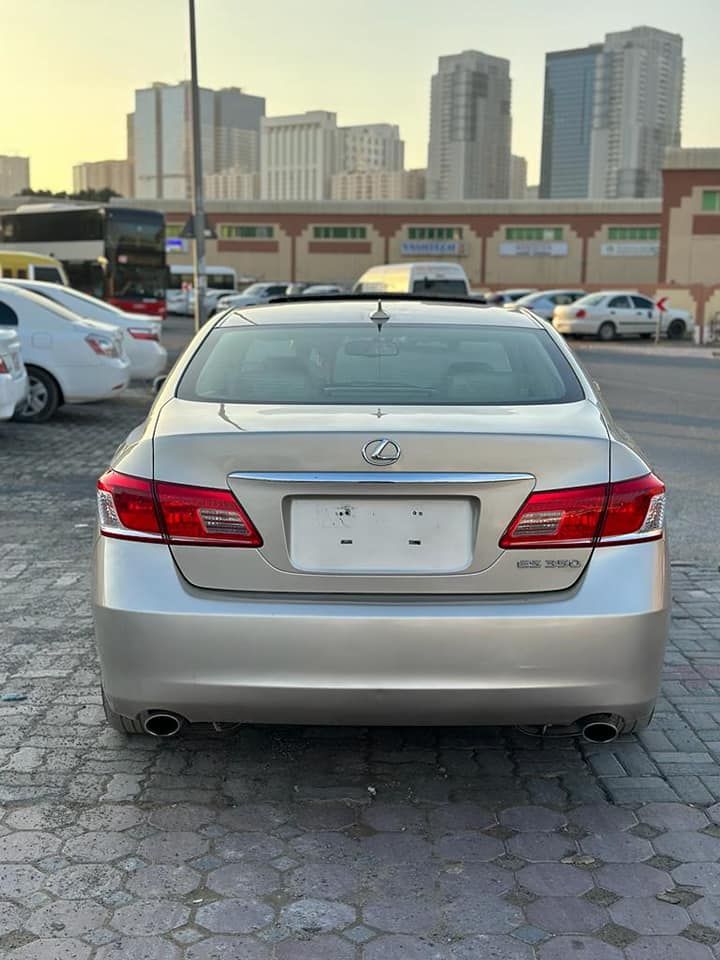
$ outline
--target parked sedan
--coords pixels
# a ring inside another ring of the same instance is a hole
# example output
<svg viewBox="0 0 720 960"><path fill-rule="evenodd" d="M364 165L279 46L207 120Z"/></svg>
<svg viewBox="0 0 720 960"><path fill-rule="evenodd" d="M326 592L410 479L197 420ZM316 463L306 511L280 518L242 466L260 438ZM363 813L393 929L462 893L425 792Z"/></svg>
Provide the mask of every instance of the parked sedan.
<svg viewBox="0 0 720 960"><path fill-rule="evenodd" d="M130 374L132 379L151 380L163 372L167 364L167 351L160 343L161 321L139 314L128 314L101 300L66 286L46 282L27 280L6 280L2 282L18 285L48 299L81 317L106 323L117 327L123 332L123 347L130 361Z"/></svg>
<svg viewBox="0 0 720 960"><path fill-rule="evenodd" d="M555 308L559 306L571 304L585 295L585 291L564 289L560 290L552 290L538 291L524 296L515 301L510 301L504 304L505 309L513 309L523 307L527 308L548 322L552 321Z"/></svg>
<svg viewBox="0 0 720 960"><path fill-rule="evenodd" d="M340 295L347 293L347 287L336 284L311 284L304 288L301 295L313 297Z"/></svg>
<svg viewBox="0 0 720 960"><path fill-rule="evenodd" d="M288 282L259 282L250 285L241 293L227 295L219 298L216 305L216 313L232 307L241 308L271 301L272 299L286 296L291 293L290 289L293 285Z"/></svg>
<svg viewBox="0 0 720 960"><path fill-rule="evenodd" d="M169 736L187 722L285 722L351 724L574 724L590 740L603 741L648 724L657 694L668 623L668 571L664 524L665 488L644 460L616 430L599 397L557 332L535 316L473 305L383 297L382 309L365 295L341 301L283 303L226 313L201 329L168 376L144 424L131 433L98 483L99 528L94 559L94 612L107 716L117 729Z"/></svg>
<svg viewBox="0 0 720 960"><path fill-rule="evenodd" d="M16 410L24 401L28 392L28 378L22 358L20 341L14 329L0 327L0 421L11 419ZM0 312L0 322L2 317Z"/></svg>
<svg viewBox="0 0 720 960"><path fill-rule="evenodd" d="M553 313L553 325L561 334L581 336L591 335L606 342L624 336L637 336L649 338L655 335L659 321L661 333L671 339L681 339L694 328L694 320L688 311L669 308L662 302L663 309L650 298L635 291L604 291L584 296L568 306L558 306Z"/></svg>
<svg viewBox="0 0 720 960"><path fill-rule="evenodd" d="M112 396L124 390L129 380L130 363L123 349L123 334L117 327L91 320L77 318L75 314L37 294L0 280L0 328L14 328L18 334L29 381L29 391L26 402L15 414L16 419L28 422L47 421L61 404L90 402Z"/></svg>
<svg viewBox="0 0 720 960"><path fill-rule="evenodd" d="M534 292L534 288L513 288L496 291L485 296L486 303L493 305L500 306L517 301L523 297Z"/></svg>

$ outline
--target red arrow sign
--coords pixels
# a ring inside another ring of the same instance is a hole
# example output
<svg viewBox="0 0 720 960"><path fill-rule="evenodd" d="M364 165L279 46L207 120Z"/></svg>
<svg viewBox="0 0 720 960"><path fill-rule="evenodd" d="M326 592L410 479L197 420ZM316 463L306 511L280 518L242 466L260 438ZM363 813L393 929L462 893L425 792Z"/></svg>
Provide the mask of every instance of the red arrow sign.
<svg viewBox="0 0 720 960"><path fill-rule="evenodd" d="M662 297L657 301L656 305L658 309L662 312L666 312L666 306L668 297Z"/></svg>

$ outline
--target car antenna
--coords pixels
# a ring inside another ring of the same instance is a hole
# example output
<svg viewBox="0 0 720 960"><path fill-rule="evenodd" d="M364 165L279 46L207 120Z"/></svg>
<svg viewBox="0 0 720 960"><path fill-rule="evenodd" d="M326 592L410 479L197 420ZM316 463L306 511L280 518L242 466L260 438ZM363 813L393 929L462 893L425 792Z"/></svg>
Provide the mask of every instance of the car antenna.
<svg viewBox="0 0 720 960"><path fill-rule="evenodd" d="M378 329L378 333L382 333L382 329L384 325L391 317L383 310L381 299L379 297L378 299L377 309L370 315L370 320L376 324Z"/></svg>

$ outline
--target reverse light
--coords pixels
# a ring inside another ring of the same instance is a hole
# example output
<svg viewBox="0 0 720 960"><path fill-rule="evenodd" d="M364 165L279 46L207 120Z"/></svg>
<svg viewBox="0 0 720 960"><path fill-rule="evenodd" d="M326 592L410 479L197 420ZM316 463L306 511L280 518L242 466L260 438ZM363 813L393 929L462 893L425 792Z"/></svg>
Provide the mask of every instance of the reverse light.
<svg viewBox="0 0 720 960"><path fill-rule="evenodd" d="M262 545L262 538L246 513L229 490L175 484L133 477L110 470L99 479L97 487L100 534L111 537L136 540L151 540L182 545L258 547Z"/></svg>
<svg viewBox="0 0 720 960"><path fill-rule="evenodd" d="M95 334L91 334L85 337L85 341L96 354L111 358L116 358L121 356L117 346L113 340L104 336Z"/></svg>
<svg viewBox="0 0 720 960"><path fill-rule="evenodd" d="M500 540L500 547L506 549L552 547L606 546L624 543L654 540L663 536L665 515L665 486L657 477L650 473L641 477L615 483L572 488L531 494L522 506Z"/></svg>

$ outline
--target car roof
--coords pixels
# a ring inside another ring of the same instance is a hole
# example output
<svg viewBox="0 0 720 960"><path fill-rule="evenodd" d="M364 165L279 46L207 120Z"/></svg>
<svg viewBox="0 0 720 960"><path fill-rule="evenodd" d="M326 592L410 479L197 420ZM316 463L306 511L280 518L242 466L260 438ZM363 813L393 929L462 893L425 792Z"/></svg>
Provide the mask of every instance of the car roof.
<svg viewBox="0 0 720 960"><path fill-rule="evenodd" d="M586 296L592 296L599 295L603 296L620 295L631 295L642 296L649 300L653 299L649 295L640 293L640 291L632 289L615 289L611 290L592 291L587 293Z"/></svg>
<svg viewBox="0 0 720 960"><path fill-rule="evenodd" d="M562 288L557 288L541 290L535 290L525 295L522 299L534 297L539 297L561 293L580 292L580 288L574 287L566 287Z"/></svg>
<svg viewBox="0 0 720 960"><path fill-rule="evenodd" d="M461 264L452 262L438 261L409 261L400 263L380 264L376 265L369 268L363 273L363 277L367 276L372 273L384 274L387 273L399 273L401 272L410 273L414 271L444 271L449 274L453 274L462 277L466 276L464 268Z"/></svg>
<svg viewBox="0 0 720 960"><path fill-rule="evenodd" d="M28 302L36 308L61 316L67 320L75 320L79 319L77 314L53 300L19 284L13 284L9 283L4 279L0 277L0 292L2 295L20 298L21 301Z"/></svg>
<svg viewBox="0 0 720 960"><path fill-rule="evenodd" d="M227 327L243 326L249 323L260 325L291 323L371 323L370 316L378 309L378 297L373 298L353 297L302 302L276 302L244 308L240 307L233 309L219 319L218 326ZM512 314L500 307L487 307L481 304L466 301L450 302L437 299L392 299L383 297L380 302L390 321L434 324L440 322L496 325L538 328L542 323L529 313L520 312Z"/></svg>

